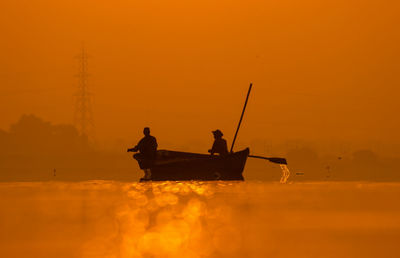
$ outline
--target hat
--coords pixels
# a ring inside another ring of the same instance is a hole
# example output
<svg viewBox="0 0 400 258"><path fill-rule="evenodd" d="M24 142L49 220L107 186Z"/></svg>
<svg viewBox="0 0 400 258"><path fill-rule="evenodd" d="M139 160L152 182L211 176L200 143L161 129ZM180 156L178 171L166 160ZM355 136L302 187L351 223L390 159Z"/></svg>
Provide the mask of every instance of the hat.
<svg viewBox="0 0 400 258"><path fill-rule="evenodd" d="M214 131L211 132L214 134L214 135L222 137L223 135L223 133L218 129Z"/></svg>

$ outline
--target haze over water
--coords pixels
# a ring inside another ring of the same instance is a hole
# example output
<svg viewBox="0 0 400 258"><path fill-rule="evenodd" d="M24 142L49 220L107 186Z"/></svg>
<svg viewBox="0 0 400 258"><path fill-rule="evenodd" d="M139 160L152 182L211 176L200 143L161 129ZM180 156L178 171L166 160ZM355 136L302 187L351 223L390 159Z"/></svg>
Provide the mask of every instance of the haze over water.
<svg viewBox="0 0 400 258"><path fill-rule="evenodd" d="M400 234L400 206L398 202L400 195L400 183L364 183L360 182L344 183L295 183L283 184L252 181L238 182L198 182L124 183L109 181L88 181L76 183L50 182L44 183L0 183L0 204L2 208L0 214L0 248L2 257L212 257L398 257L397 245Z"/></svg>
<svg viewBox="0 0 400 258"><path fill-rule="evenodd" d="M400 0L252 0L248 1L176 0L139 1L133 0L1 0L0 8L0 124L0 258L52 258L205 257L340 258L399 257L400 221L400 121L399 116ZM250 155L286 158L291 176L286 184L279 184L281 173L279 165L258 159L248 159L244 172L245 182L195 182L135 183L143 173L126 149L134 147L142 136L142 127L150 127L160 149L206 154L213 141L211 130L221 129L229 146L234 142L238 120L249 83L255 83L233 151L250 148ZM82 130L90 124L93 130Z"/></svg>

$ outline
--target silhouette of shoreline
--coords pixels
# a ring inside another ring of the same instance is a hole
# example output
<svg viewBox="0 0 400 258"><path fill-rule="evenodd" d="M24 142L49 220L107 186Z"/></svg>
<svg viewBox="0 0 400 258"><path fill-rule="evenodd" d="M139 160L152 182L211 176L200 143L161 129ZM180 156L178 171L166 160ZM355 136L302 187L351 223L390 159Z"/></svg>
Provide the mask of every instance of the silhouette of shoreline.
<svg viewBox="0 0 400 258"><path fill-rule="evenodd" d="M86 137L80 135L73 125L54 125L34 115L23 115L15 124L11 125L8 131L0 130L0 181L74 181L99 180L137 181L142 175L135 161L122 148L120 152L101 150L92 145ZM400 181L400 158L382 157L367 149L355 151L345 156L339 155L322 155L307 146L291 148L285 154L292 174L289 181L358 181L385 182ZM279 166L260 160L250 160L244 172L245 180L279 181L281 174Z"/></svg>

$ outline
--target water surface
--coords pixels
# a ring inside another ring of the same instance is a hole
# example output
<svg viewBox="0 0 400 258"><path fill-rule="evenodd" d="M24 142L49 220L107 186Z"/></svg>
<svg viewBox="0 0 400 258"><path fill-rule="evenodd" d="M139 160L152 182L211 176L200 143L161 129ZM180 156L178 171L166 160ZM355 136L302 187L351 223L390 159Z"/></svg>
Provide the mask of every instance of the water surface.
<svg viewBox="0 0 400 258"><path fill-rule="evenodd" d="M398 242L400 238L400 183L315 183L287 184L256 182L183 182L151 183L123 183L107 181L91 181L78 183L49 182L45 183L0 183L0 251L3 257L151 257L398 257Z"/></svg>

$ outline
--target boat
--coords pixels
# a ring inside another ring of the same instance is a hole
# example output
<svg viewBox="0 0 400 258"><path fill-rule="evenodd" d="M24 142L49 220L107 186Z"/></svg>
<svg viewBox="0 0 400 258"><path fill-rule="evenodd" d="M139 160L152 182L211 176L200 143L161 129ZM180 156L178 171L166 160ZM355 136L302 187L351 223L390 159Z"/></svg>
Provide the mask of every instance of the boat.
<svg viewBox="0 0 400 258"><path fill-rule="evenodd" d="M174 181L197 180L202 180L206 181L215 180L244 180L243 175L242 175L249 153L249 148L244 149L244 150L229 154L225 156L184 152L165 150L158 150L156 157L150 169L152 181ZM135 154L134 157L138 162L141 169L148 165L148 160L142 158L141 154Z"/></svg>
<svg viewBox="0 0 400 258"><path fill-rule="evenodd" d="M155 157L149 160L145 158L139 153L132 156L138 161L140 169L145 170L145 174L147 174L146 170L150 170L150 178L145 176L141 181L170 181L193 180L244 180L243 171L248 157L262 159L281 165L287 165L286 159L282 158L257 156L253 155L249 155L249 148L240 151L234 152L233 149L244 114L252 86L251 82L246 98L239 122L232 143L229 154L221 156L217 155L203 154L166 150L157 150Z"/></svg>

